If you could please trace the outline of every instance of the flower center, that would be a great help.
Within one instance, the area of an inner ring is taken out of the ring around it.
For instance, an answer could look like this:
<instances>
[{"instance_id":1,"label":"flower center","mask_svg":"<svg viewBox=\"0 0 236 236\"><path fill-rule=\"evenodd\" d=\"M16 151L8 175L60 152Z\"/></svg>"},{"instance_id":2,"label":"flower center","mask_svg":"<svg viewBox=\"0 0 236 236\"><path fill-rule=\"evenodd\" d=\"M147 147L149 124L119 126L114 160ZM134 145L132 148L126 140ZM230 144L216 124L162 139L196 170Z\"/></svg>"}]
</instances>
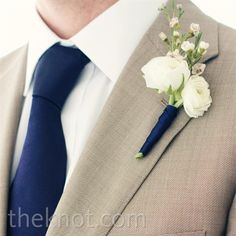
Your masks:
<instances>
[{"instance_id":1,"label":"flower center","mask_svg":"<svg viewBox=\"0 0 236 236\"><path fill-rule=\"evenodd\" d=\"M198 89L196 90L199 95L203 94L202 93L202 90Z\"/></svg>"}]
</instances>

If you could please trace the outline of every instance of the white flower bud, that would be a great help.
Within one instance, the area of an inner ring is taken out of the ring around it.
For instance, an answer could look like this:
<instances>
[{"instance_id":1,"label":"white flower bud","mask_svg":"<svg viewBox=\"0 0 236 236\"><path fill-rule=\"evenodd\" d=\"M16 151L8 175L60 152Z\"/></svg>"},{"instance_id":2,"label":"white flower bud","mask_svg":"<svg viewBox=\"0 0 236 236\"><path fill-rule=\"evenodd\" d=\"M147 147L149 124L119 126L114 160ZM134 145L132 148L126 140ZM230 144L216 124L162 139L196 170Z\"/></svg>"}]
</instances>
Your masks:
<instances>
[{"instance_id":1,"label":"white flower bud","mask_svg":"<svg viewBox=\"0 0 236 236\"><path fill-rule=\"evenodd\" d=\"M200 25L198 24L192 23L190 26L190 32L191 32L195 35L199 34L200 30Z\"/></svg>"},{"instance_id":2,"label":"white flower bud","mask_svg":"<svg viewBox=\"0 0 236 236\"><path fill-rule=\"evenodd\" d=\"M167 35L165 33L161 32L159 35L159 36L163 42L164 41L167 39Z\"/></svg>"},{"instance_id":3,"label":"white flower bud","mask_svg":"<svg viewBox=\"0 0 236 236\"><path fill-rule=\"evenodd\" d=\"M204 70L205 72L206 65L201 63L199 63L195 64L192 68L192 74L195 75L199 75L203 74Z\"/></svg>"},{"instance_id":4,"label":"white flower bud","mask_svg":"<svg viewBox=\"0 0 236 236\"><path fill-rule=\"evenodd\" d=\"M193 51L195 47L196 46L192 43L188 41L184 41L181 46L181 49L186 52L191 51Z\"/></svg>"},{"instance_id":5,"label":"white flower bud","mask_svg":"<svg viewBox=\"0 0 236 236\"><path fill-rule=\"evenodd\" d=\"M181 40L178 38L176 41L177 46L179 46L181 44Z\"/></svg>"},{"instance_id":6,"label":"white flower bud","mask_svg":"<svg viewBox=\"0 0 236 236\"><path fill-rule=\"evenodd\" d=\"M175 49L173 52L171 51L168 52L167 55L169 57L175 58L180 61L184 59L184 57L180 54L179 49Z\"/></svg>"},{"instance_id":7,"label":"white flower bud","mask_svg":"<svg viewBox=\"0 0 236 236\"><path fill-rule=\"evenodd\" d=\"M179 55L179 50L177 49L176 48L173 52L171 51L170 50L167 54L167 56L171 56L172 57L174 55Z\"/></svg>"},{"instance_id":8,"label":"white flower bud","mask_svg":"<svg viewBox=\"0 0 236 236\"><path fill-rule=\"evenodd\" d=\"M179 37L180 35L181 34L177 31L174 31L173 34L174 37Z\"/></svg>"},{"instance_id":9,"label":"white flower bud","mask_svg":"<svg viewBox=\"0 0 236 236\"><path fill-rule=\"evenodd\" d=\"M158 8L159 10L160 11L161 11L165 9L166 5L164 4L163 4Z\"/></svg>"},{"instance_id":10,"label":"white flower bud","mask_svg":"<svg viewBox=\"0 0 236 236\"><path fill-rule=\"evenodd\" d=\"M209 47L210 46L209 43L203 42L205 41L201 41L199 45L199 48L203 50L207 50Z\"/></svg>"},{"instance_id":11,"label":"white flower bud","mask_svg":"<svg viewBox=\"0 0 236 236\"><path fill-rule=\"evenodd\" d=\"M178 17L173 17L170 21L169 25L170 25L171 28L173 28L177 25L179 24L179 20Z\"/></svg>"},{"instance_id":12,"label":"white flower bud","mask_svg":"<svg viewBox=\"0 0 236 236\"><path fill-rule=\"evenodd\" d=\"M183 8L182 4L177 4L176 6L178 10L181 10Z\"/></svg>"}]
</instances>

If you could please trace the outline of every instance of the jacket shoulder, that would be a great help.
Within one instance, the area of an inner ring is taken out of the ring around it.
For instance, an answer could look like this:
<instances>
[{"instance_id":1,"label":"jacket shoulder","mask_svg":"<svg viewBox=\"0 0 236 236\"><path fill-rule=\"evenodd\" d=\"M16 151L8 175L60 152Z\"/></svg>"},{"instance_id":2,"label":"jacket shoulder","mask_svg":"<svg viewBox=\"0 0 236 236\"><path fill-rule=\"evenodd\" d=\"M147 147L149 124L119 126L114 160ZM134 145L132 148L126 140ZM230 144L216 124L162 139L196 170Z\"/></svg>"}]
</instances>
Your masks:
<instances>
[{"instance_id":1,"label":"jacket shoulder","mask_svg":"<svg viewBox=\"0 0 236 236\"><path fill-rule=\"evenodd\" d=\"M220 53L226 53L231 55L234 56L234 57L236 61L236 44L235 46L236 38L236 30L223 24L219 23L218 25L219 33L219 47Z\"/></svg>"},{"instance_id":2,"label":"jacket shoulder","mask_svg":"<svg viewBox=\"0 0 236 236\"><path fill-rule=\"evenodd\" d=\"M24 45L17 49L4 56L0 58L0 77L6 73L13 67L17 65L22 59L27 57L28 45Z\"/></svg>"}]
</instances>

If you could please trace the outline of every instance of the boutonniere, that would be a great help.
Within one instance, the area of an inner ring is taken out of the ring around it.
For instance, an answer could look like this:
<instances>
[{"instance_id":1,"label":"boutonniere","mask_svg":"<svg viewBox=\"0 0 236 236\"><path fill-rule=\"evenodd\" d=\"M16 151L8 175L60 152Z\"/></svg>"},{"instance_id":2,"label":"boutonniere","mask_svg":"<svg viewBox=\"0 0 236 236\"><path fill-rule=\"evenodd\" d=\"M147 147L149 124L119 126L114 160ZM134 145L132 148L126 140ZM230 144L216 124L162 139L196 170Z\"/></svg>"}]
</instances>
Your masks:
<instances>
[{"instance_id":1,"label":"boutonniere","mask_svg":"<svg viewBox=\"0 0 236 236\"><path fill-rule=\"evenodd\" d=\"M170 6L163 6L160 10L166 17L169 23L170 31L169 36L162 31L159 35L161 39L166 45L169 51L166 56L153 58L142 68L143 76L146 82L147 87L155 90L159 93L166 94L169 99L164 110L157 123L146 140L136 157L137 159L141 159L148 154L170 126L177 116L180 108L183 107L188 116L192 118L197 118L204 115L211 105L212 101L208 84L202 75L206 67L205 64L200 63L202 57L206 54L209 44L201 40L203 35L198 24L192 23L189 28L189 31L185 33L181 31L181 27L180 20L184 13L182 5L177 3L173 0Z\"/></svg>"}]
</instances>

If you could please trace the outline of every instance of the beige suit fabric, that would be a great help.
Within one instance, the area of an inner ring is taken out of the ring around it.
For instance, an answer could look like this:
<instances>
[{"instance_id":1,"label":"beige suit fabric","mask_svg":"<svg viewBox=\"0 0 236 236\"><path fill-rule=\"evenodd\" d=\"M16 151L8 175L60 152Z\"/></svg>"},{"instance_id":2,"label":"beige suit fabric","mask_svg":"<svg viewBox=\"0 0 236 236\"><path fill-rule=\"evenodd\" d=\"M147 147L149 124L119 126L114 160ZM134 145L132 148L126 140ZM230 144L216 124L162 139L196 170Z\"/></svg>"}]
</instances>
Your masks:
<instances>
[{"instance_id":1,"label":"beige suit fabric","mask_svg":"<svg viewBox=\"0 0 236 236\"><path fill-rule=\"evenodd\" d=\"M236 235L236 201L235 197L236 183L236 32L214 21L202 13L194 4L187 0L181 0L186 12L182 24L186 31L192 22L200 24L204 35L204 40L210 42L210 48L205 58L207 68L204 75L210 86L213 99L213 105L203 118L195 119L190 119L182 109L174 123L148 156L142 160L136 160L134 156L141 146L164 108L160 101L164 96L146 88L140 68L152 58L163 55L167 52L158 36L159 32L168 30L168 24L162 15L158 17L139 45L120 77L92 133L74 172L63 194L47 233L47 236L98 236L107 235L111 236L130 235L206 236ZM17 130L23 102L23 93L27 55L27 45L0 60L0 236L6 236L6 220L10 170ZM86 220L90 214L90 221Z\"/></svg>"}]
</instances>

